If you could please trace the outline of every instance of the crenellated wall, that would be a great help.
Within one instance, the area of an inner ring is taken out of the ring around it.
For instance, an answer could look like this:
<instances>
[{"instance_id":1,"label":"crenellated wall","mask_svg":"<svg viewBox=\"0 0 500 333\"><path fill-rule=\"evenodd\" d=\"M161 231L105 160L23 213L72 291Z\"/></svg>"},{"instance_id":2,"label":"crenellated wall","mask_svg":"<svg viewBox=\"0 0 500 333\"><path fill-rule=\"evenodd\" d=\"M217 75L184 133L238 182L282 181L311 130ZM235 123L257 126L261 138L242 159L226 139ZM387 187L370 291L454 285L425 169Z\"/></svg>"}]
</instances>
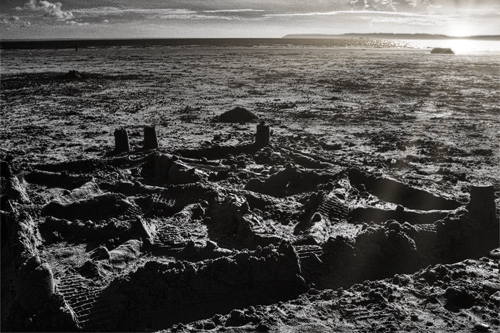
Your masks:
<instances>
[{"instance_id":1,"label":"crenellated wall","mask_svg":"<svg viewBox=\"0 0 500 333\"><path fill-rule=\"evenodd\" d=\"M233 309L258 304L269 304L282 300L292 299L306 290L306 283L301 277L297 254L290 244L283 242L279 247L269 246L262 248L258 247L255 251L243 251L231 256L208 260L197 263L179 262L165 264L154 261L149 262L126 277L113 281L103 293L114 313L118 331L123 331L165 328L180 322L187 322L212 316L218 313L227 313Z\"/></svg>"}]
</instances>

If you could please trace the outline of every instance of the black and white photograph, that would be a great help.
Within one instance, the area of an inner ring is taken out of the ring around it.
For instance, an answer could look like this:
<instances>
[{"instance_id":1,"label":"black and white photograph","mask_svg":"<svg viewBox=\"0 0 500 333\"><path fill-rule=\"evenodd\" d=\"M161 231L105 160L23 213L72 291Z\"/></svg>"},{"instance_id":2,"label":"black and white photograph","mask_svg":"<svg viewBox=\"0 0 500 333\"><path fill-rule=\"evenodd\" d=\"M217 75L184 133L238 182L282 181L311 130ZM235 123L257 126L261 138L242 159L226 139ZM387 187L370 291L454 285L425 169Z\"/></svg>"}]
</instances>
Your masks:
<instances>
[{"instance_id":1,"label":"black and white photograph","mask_svg":"<svg viewBox=\"0 0 500 333\"><path fill-rule=\"evenodd\" d=\"M500 332L500 0L0 0L0 112L1 332L233 332L237 333Z\"/></svg>"}]
</instances>

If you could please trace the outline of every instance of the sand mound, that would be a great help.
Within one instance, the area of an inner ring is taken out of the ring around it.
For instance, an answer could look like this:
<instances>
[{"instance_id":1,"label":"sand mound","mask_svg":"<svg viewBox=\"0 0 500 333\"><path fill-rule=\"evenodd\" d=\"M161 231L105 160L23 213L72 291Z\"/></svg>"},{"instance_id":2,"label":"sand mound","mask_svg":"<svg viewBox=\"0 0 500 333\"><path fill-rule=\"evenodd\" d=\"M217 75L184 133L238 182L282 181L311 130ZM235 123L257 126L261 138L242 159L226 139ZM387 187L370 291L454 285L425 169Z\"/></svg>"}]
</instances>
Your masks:
<instances>
[{"instance_id":1,"label":"sand mound","mask_svg":"<svg viewBox=\"0 0 500 333\"><path fill-rule=\"evenodd\" d=\"M236 107L231 110L224 113L217 117L217 121L222 122L234 123L243 122L250 122L256 120L258 118L255 114L248 110L244 108L240 107Z\"/></svg>"},{"instance_id":2,"label":"sand mound","mask_svg":"<svg viewBox=\"0 0 500 333\"><path fill-rule=\"evenodd\" d=\"M81 79L85 77L85 74L75 70L71 70L66 73L66 74L58 76L59 79L76 80Z\"/></svg>"}]
</instances>

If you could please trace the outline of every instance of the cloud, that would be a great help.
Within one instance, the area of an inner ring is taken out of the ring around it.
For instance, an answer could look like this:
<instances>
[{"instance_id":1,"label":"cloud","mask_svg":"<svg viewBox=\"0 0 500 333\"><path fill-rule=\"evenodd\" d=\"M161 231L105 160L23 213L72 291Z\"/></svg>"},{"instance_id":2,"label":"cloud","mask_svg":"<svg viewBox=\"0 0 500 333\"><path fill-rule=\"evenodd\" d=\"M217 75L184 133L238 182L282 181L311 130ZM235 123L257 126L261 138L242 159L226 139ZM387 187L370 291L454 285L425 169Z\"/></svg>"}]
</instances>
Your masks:
<instances>
[{"instance_id":1,"label":"cloud","mask_svg":"<svg viewBox=\"0 0 500 333\"><path fill-rule=\"evenodd\" d=\"M449 20L441 18L436 20L436 17L426 16L378 16L376 17L366 18L370 23L375 24L387 24L403 26L443 26L447 24Z\"/></svg>"},{"instance_id":2,"label":"cloud","mask_svg":"<svg viewBox=\"0 0 500 333\"><path fill-rule=\"evenodd\" d=\"M66 11L62 10L62 3L59 2L53 3L43 0L39 1L35 0L31 0L25 4L23 8L17 7L18 10L29 10L39 12L43 12L45 16L53 17L59 20L71 20L75 17L71 11Z\"/></svg>"},{"instance_id":3,"label":"cloud","mask_svg":"<svg viewBox=\"0 0 500 333\"><path fill-rule=\"evenodd\" d=\"M219 9L217 10L205 10L202 12L209 13L236 13L255 12L262 12L266 11L262 9L256 10L258 9Z\"/></svg>"},{"instance_id":4,"label":"cloud","mask_svg":"<svg viewBox=\"0 0 500 333\"><path fill-rule=\"evenodd\" d=\"M32 24L28 21L20 20L22 19L18 16L9 16L3 15L1 16L0 17L0 25L7 26L15 26L28 27Z\"/></svg>"},{"instance_id":5,"label":"cloud","mask_svg":"<svg viewBox=\"0 0 500 333\"><path fill-rule=\"evenodd\" d=\"M393 4L392 0L353 0L349 2L349 5L354 8L357 8L361 7L366 10L388 11L396 11L396 9Z\"/></svg>"},{"instance_id":6,"label":"cloud","mask_svg":"<svg viewBox=\"0 0 500 333\"><path fill-rule=\"evenodd\" d=\"M132 8L120 7L105 6L101 7L86 8L76 9L72 11L80 15L88 16L111 15L116 15L129 14L131 13L140 15L159 14L182 14L186 13L187 14L196 13L196 11L185 9L157 8L159 9L141 8Z\"/></svg>"},{"instance_id":7,"label":"cloud","mask_svg":"<svg viewBox=\"0 0 500 333\"><path fill-rule=\"evenodd\" d=\"M276 14L265 14L264 17L288 17L311 16L327 16L344 15L357 16L361 18L367 16L402 16L407 17L424 16L428 16L423 14L415 13L402 12L382 11L378 12L361 10L353 10L347 11L342 11L318 12L298 13Z\"/></svg>"},{"instance_id":8,"label":"cloud","mask_svg":"<svg viewBox=\"0 0 500 333\"><path fill-rule=\"evenodd\" d=\"M458 26L466 20L475 34L499 34L498 17L500 9L500 0L296 0L122 0L0 0L0 26L6 31L3 37L13 38L19 36L26 38L41 35L53 37L59 31L66 37L104 36L125 37L166 37L259 36L278 37L290 33L342 33L357 32L448 33L448 25ZM31 23L31 28L19 29Z\"/></svg>"},{"instance_id":9,"label":"cloud","mask_svg":"<svg viewBox=\"0 0 500 333\"><path fill-rule=\"evenodd\" d=\"M206 10L199 10L183 8L136 8L114 7L96 7L92 8L84 8L72 10L74 14L78 15L79 19L89 21L94 21L98 18L100 23L104 20L121 21L150 21L154 22L160 20L195 21L208 20L212 21L216 20L225 21L239 21L247 19L252 20L262 17L264 10L248 9L228 9Z\"/></svg>"},{"instance_id":10,"label":"cloud","mask_svg":"<svg viewBox=\"0 0 500 333\"><path fill-rule=\"evenodd\" d=\"M81 23L83 22L77 22L72 20L70 21L65 22L69 25L83 26L87 26L90 24L86 22Z\"/></svg>"},{"instance_id":11,"label":"cloud","mask_svg":"<svg viewBox=\"0 0 500 333\"><path fill-rule=\"evenodd\" d=\"M293 13L273 14L266 14L262 16L266 17L290 17L309 16L330 16L337 15L343 12L339 11L332 11L328 12L311 12L297 13Z\"/></svg>"},{"instance_id":12,"label":"cloud","mask_svg":"<svg viewBox=\"0 0 500 333\"><path fill-rule=\"evenodd\" d=\"M348 3L352 9L363 9L369 11L378 11L409 12L428 12L432 5L431 0L352 0ZM433 1L436 2L443 2L441 1Z\"/></svg>"}]
</instances>

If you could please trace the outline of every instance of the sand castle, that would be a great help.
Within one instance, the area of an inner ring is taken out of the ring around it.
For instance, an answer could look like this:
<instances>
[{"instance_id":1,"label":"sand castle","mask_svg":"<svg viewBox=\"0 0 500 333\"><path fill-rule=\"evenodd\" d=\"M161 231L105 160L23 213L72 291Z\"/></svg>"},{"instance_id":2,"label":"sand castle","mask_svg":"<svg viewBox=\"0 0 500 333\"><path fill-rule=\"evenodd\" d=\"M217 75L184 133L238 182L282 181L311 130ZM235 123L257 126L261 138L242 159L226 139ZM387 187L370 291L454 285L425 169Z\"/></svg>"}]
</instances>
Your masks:
<instances>
[{"instance_id":1,"label":"sand castle","mask_svg":"<svg viewBox=\"0 0 500 333\"><path fill-rule=\"evenodd\" d=\"M2 326L14 330L69 330L124 331L167 328L182 329L177 324L212 318L200 325L203 330L218 326L263 325L260 317L236 309L291 300L316 288L324 290L346 288L362 282L412 273L431 265L454 262L483 254L497 245L499 224L491 185L472 187L468 203L412 187L383 175L337 165L335 160L326 161L273 145L268 125L258 124L255 141L234 146L218 146L167 153L158 147L154 128L146 127L144 133L144 149L137 151L126 149L126 129L117 130L115 156L99 160L86 160L34 165L32 171L19 175L9 172L1 174L6 179L2 208L2 270L9 279L3 286L8 292L3 293L2 302L11 311L2 311ZM43 207L33 205L30 196L19 196L28 184L37 184L44 192L65 186L65 191ZM249 161L267 149L283 156L272 174L262 174L249 167ZM67 254L74 259L71 266L55 261L50 252L69 242L84 245ZM132 176L130 181L114 181L108 174L123 171ZM233 154L248 158L244 164L232 160ZM446 296L455 300L462 297L451 289ZM11 170L8 162L2 162L2 169ZM239 185L238 178L248 180L244 186ZM374 198L385 205L373 204ZM224 319L219 313L231 313ZM38 250L43 243L45 251Z\"/></svg>"}]
</instances>

